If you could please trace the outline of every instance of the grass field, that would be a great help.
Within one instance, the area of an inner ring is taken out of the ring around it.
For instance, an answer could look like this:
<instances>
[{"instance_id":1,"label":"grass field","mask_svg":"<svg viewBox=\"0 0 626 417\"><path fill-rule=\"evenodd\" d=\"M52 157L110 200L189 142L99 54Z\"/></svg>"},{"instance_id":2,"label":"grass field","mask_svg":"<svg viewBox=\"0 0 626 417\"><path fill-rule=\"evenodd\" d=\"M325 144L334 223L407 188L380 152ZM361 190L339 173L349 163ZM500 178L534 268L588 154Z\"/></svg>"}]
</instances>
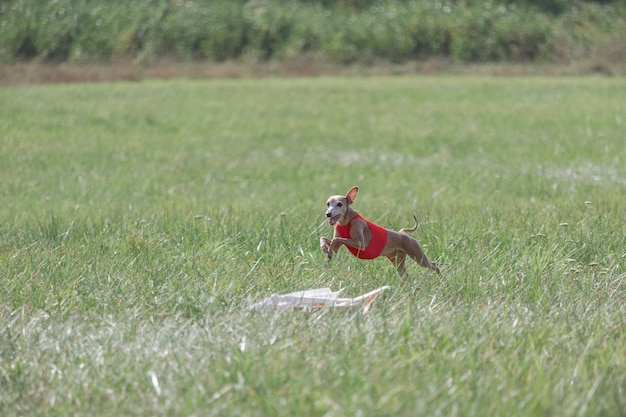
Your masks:
<instances>
[{"instance_id":1,"label":"grass field","mask_svg":"<svg viewBox=\"0 0 626 417\"><path fill-rule=\"evenodd\" d=\"M594 78L375 77L147 82L4 87L0 94L0 416L129 415L256 416L625 416L626 408L626 79ZM354 184L362 188L354 207L368 217L394 229L411 225L414 211L422 224L415 234L429 256L442 266L443 278L410 263L408 279L399 279L388 260L358 261L344 250L329 264L317 245L319 236L332 234L323 215L327 195L346 192ZM271 294L328 286L352 297L383 285L391 286L367 314L327 310L303 312L252 311L250 305Z\"/></svg>"}]
</instances>

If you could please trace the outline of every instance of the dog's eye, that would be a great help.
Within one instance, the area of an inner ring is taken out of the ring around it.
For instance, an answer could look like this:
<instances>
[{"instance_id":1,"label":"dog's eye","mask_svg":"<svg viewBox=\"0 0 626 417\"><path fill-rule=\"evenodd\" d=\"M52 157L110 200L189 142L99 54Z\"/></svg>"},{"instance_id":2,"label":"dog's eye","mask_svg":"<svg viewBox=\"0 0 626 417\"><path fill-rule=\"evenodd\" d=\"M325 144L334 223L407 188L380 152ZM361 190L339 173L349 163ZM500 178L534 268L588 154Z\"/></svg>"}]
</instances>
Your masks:
<instances>
[{"instance_id":1,"label":"dog's eye","mask_svg":"<svg viewBox=\"0 0 626 417\"><path fill-rule=\"evenodd\" d=\"M337 205L338 207L342 207L343 204L340 202L338 202Z\"/></svg>"},{"instance_id":2,"label":"dog's eye","mask_svg":"<svg viewBox=\"0 0 626 417\"><path fill-rule=\"evenodd\" d=\"M330 207L330 203L328 201L326 205L328 206L326 207Z\"/></svg>"}]
</instances>

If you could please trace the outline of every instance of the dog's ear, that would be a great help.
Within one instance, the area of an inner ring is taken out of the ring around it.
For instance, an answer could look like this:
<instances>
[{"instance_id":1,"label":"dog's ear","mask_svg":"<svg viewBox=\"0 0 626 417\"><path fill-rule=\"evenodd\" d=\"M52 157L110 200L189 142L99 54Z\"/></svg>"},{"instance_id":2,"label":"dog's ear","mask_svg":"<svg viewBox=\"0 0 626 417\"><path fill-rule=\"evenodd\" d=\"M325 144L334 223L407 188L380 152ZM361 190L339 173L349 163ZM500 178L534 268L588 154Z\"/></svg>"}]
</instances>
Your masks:
<instances>
[{"instance_id":1,"label":"dog's ear","mask_svg":"<svg viewBox=\"0 0 626 417\"><path fill-rule=\"evenodd\" d=\"M346 198L349 204L352 204L355 200L358 193L359 188L356 186L349 190L346 196Z\"/></svg>"}]
</instances>

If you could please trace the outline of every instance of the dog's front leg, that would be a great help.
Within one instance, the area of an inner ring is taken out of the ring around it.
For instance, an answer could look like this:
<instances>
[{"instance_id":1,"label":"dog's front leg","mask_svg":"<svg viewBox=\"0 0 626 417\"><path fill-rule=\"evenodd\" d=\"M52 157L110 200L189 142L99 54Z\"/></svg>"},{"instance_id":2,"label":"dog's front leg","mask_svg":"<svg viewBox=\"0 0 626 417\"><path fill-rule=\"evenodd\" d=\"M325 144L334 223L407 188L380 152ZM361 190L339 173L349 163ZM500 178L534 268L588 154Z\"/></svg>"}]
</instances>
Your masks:
<instances>
[{"instance_id":1,"label":"dog's front leg","mask_svg":"<svg viewBox=\"0 0 626 417\"><path fill-rule=\"evenodd\" d=\"M334 237L332 241L331 240L325 237L321 237L320 240L320 246L322 251L327 254L327 256L329 261L331 260L334 253L338 253L337 252L341 246L332 243L336 241Z\"/></svg>"},{"instance_id":2,"label":"dog's front leg","mask_svg":"<svg viewBox=\"0 0 626 417\"><path fill-rule=\"evenodd\" d=\"M365 240L362 228L357 226L352 227L351 234L351 238L349 239L343 238L339 236L335 235L333 239L330 243L330 250L336 253L342 245L344 245L361 250L365 250Z\"/></svg>"},{"instance_id":3,"label":"dog's front leg","mask_svg":"<svg viewBox=\"0 0 626 417\"><path fill-rule=\"evenodd\" d=\"M322 236L321 238L320 236L320 247L322 251L328 255L329 260L331 259L332 255L332 251L330 250L331 240L327 238Z\"/></svg>"}]
</instances>

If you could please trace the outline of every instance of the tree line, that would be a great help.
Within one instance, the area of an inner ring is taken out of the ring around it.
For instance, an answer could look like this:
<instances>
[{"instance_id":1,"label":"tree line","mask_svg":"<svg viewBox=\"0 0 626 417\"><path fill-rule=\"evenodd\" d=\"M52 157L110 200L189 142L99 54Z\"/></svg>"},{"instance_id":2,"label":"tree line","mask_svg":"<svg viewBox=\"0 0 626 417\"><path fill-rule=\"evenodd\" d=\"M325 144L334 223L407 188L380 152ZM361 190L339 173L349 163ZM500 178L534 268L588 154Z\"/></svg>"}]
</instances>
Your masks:
<instances>
[{"instance_id":1,"label":"tree line","mask_svg":"<svg viewBox=\"0 0 626 417\"><path fill-rule=\"evenodd\" d=\"M179 59L221 61L243 59L269 60L315 54L336 63L368 62L378 60L398 62L436 57L448 57L464 62L507 61L520 62L569 60L595 53L605 53L608 59L624 59L626 39L626 6L619 0L301 0L122 0L113 2L106 0L0 0L0 61L7 63L35 60L46 62L100 62L125 57L147 62L164 57Z\"/></svg>"}]
</instances>

